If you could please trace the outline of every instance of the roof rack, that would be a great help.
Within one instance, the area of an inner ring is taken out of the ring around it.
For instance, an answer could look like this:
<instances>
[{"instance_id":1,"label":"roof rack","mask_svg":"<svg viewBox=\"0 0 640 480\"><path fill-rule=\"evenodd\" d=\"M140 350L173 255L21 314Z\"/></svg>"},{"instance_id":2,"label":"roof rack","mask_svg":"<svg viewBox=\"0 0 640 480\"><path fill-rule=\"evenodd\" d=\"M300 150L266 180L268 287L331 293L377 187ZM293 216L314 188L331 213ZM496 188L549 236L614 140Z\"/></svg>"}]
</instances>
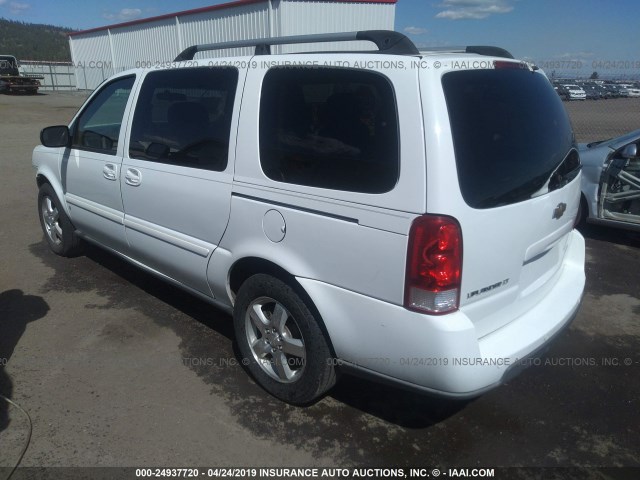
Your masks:
<instances>
[{"instance_id":1,"label":"roof rack","mask_svg":"<svg viewBox=\"0 0 640 480\"><path fill-rule=\"evenodd\" d=\"M194 45L185 49L175 58L176 62L188 60L192 60L196 52L245 47L255 47L255 55L270 55L272 45L347 41L370 41L376 45L379 53L403 55L419 55L419 51L410 39L398 32L385 30L369 30L354 32L332 33L265 38L218 43Z\"/></svg>"},{"instance_id":2,"label":"roof rack","mask_svg":"<svg viewBox=\"0 0 640 480\"><path fill-rule=\"evenodd\" d=\"M513 55L508 51L502 48L493 46L461 46L457 47L429 47L420 49L420 53L432 52L447 53L473 53L485 56L490 56L513 59Z\"/></svg>"}]
</instances>

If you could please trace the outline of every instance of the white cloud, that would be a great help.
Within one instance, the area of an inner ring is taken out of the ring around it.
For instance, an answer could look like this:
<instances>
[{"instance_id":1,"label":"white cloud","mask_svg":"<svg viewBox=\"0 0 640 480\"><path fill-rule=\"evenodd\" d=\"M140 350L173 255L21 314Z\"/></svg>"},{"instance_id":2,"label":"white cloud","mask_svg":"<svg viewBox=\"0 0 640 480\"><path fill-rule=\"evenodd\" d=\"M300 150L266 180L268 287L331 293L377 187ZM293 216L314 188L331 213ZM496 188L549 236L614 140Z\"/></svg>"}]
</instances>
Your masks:
<instances>
[{"instance_id":1,"label":"white cloud","mask_svg":"<svg viewBox=\"0 0 640 480\"><path fill-rule=\"evenodd\" d=\"M9 9L11 13L16 14L22 13L23 12L31 8L31 5L26 3L15 2L11 2L9 5Z\"/></svg>"},{"instance_id":2,"label":"white cloud","mask_svg":"<svg viewBox=\"0 0 640 480\"><path fill-rule=\"evenodd\" d=\"M120 15L121 17L130 19L131 18L136 18L140 16L142 12L141 9L137 9L137 8L133 9L129 9L125 8L120 11Z\"/></svg>"},{"instance_id":3,"label":"white cloud","mask_svg":"<svg viewBox=\"0 0 640 480\"><path fill-rule=\"evenodd\" d=\"M103 18L110 20L127 21L135 19L140 17L142 13L142 10L137 8L125 8L116 13L103 13Z\"/></svg>"},{"instance_id":4,"label":"white cloud","mask_svg":"<svg viewBox=\"0 0 640 480\"><path fill-rule=\"evenodd\" d=\"M432 40L428 42L415 42L416 47L419 49L423 49L427 50L429 49L436 48L451 47L452 43L449 41L436 40Z\"/></svg>"},{"instance_id":5,"label":"white cloud","mask_svg":"<svg viewBox=\"0 0 640 480\"><path fill-rule=\"evenodd\" d=\"M424 34L428 31L427 30L423 28L414 26L411 26L404 28L404 32L413 35L419 35Z\"/></svg>"},{"instance_id":6,"label":"white cloud","mask_svg":"<svg viewBox=\"0 0 640 480\"><path fill-rule=\"evenodd\" d=\"M563 59L574 59L572 60L579 59L588 59L594 56L594 52L582 51L580 52L567 52L557 55L554 56L554 58Z\"/></svg>"},{"instance_id":7,"label":"white cloud","mask_svg":"<svg viewBox=\"0 0 640 480\"><path fill-rule=\"evenodd\" d=\"M452 20L467 19L483 19L495 14L504 14L512 11L514 7L510 3L511 0L444 0L437 7L445 9L436 15L436 18L443 18Z\"/></svg>"}]
</instances>

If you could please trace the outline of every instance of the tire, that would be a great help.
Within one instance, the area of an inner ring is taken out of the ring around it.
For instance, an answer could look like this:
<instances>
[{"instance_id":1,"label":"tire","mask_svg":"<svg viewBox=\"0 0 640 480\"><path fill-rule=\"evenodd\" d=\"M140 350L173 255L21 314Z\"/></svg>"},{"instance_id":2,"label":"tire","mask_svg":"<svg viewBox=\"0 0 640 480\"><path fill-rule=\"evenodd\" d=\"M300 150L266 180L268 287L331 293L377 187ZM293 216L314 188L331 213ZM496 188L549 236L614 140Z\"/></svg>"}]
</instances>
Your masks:
<instances>
[{"instance_id":1,"label":"tire","mask_svg":"<svg viewBox=\"0 0 640 480\"><path fill-rule=\"evenodd\" d=\"M75 229L62 207L60 202L52 187L48 183L44 183L39 189L38 200L38 214L45 238L51 250L58 255L68 257L75 256L79 252L80 246L80 238L75 234Z\"/></svg>"},{"instance_id":2,"label":"tire","mask_svg":"<svg viewBox=\"0 0 640 480\"><path fill-rule=\"evenodd\" d=\"M293 405L309 404L320 397L335 384L336 378L333 357L324 334L318 324L318 320L297 293L288 285L276 278L263 274L257 274L246 280L239 289L234 310L234 327L236 339L243 363L260 386L277 398Z\"/></svg>"}]
</instances>

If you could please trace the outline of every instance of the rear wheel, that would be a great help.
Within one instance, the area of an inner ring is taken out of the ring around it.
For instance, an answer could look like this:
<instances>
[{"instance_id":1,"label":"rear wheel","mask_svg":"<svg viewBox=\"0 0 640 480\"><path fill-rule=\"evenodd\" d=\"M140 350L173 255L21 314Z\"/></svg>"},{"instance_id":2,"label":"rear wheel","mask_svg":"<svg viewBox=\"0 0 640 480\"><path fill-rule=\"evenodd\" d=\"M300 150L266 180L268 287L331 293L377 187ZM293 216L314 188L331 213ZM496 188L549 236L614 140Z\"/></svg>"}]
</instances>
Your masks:
<instances>
[{"instance_id":1,"label":"rear wheel","mask_svg":"<svg viewBox=\"0 0 640 480\"><path fill-rule=\"evenodd\" d=\"M315 316L301 298L289 285L269 275L259 274L251 277L242 285L237 295L234 313L234 328L239 349L243 357L242 362L260 385L271 394L284 401L296 405L307 404L317 399L335 383L335 371L332 357L328 344Z\"/></svg>"},{"instance_id":2,"label":"rear wheel","mask_svg":"<svg viewBox=\"0 0 640 480\"><path fill-rule=\"evenodd\" d=\"M52 251L57 254L63 256L74 256L79 251L79 239L75 233L75 229L62 207L60 202L53 189L47 182L40 187L38 198L38 209L40 222L48 244Z\"/></svg>"}]
</instances>

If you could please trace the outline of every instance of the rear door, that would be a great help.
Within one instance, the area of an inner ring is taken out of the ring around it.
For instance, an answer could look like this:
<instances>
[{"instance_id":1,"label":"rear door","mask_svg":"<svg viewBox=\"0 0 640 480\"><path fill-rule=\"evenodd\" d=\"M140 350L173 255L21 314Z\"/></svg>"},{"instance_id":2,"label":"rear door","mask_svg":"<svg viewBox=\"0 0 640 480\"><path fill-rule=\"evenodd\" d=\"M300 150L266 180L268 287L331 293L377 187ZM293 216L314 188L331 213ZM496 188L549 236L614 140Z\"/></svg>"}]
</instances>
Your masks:
<instances>
[{"instance_id":1,"label":"rear door","mask_svg":"<svg viewBox=\"0 0 640 480\"><path fill-rule=\"evenodd\" d=\"M598 204L599 208L598 216L602 218L635 224L640 224L640 131L635 131L611 141L605 142L612 151L606 160L601 178Z\"/></svg>"},{"instance_id":2,"label":"rear door","mask_svg":"<svg viewBox=\"0 0 640 480\"><path fill-rule=\"evenodd\" d=\"M448 113L449 125L443 125L437 118L426 115L428 159L428 209L430 213L449 214L459 220L463 235L463 262L460 307L476 325L478 336L486 335L518 317L543 299L553 286L553 280L560 271L579 205L580 183L580 163L569 118L560 99L545 75L518 64L496 60L497 68L453 69L444 73L432 72L432 82L442 86L439 94L426 98L431 111L435 102ZM485 60L482 64L492 66L494 62ZM435 127L440 129L439 135L435 135Z\"/></svg>"},{"instance_id":3,"label":"rear door","mask_svg":"<svg viewBox=\"0 0 640 480\"><path fill-rule=\"evenodd\" d=\"M228 222L234 159L235 129L231 126L237 124L238 108L235 101L240 72L233 68L184 68L151 72L144 78L134 111L128 150L123 162L121 184L125 215L125 227L131 256L146 265L206 295L211 295L206 279L206 267L211 254L220 241Z\"/></svg>"}]
</instances>

